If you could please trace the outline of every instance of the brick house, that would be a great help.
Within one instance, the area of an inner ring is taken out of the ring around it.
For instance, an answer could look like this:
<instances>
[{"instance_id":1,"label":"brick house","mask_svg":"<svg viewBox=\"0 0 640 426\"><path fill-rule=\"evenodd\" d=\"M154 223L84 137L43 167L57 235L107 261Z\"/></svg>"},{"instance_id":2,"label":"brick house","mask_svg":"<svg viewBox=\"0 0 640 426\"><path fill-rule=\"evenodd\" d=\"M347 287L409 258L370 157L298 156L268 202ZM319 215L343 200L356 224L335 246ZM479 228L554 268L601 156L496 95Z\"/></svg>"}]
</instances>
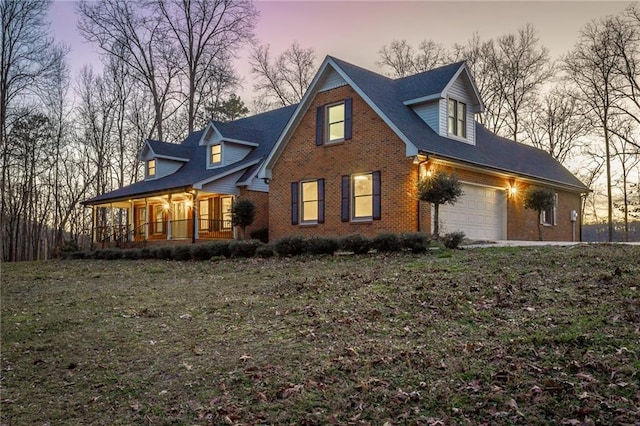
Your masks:
<instances>
[{"instance_id":1,"label":"brick house","mask_svg":"<svg viewBox=\"0 0 640 426\"><path fill-rule=\"evenodd\" d=\"M417 200L417 181L439 170L456 173L463 185L464 194L455 205L440 206L441 232L463 231L469 238L479 240L537 240L537 220L542 222L544 239L569 241L580 239L581 197L589 189L546 152L496 136L475 121L474 116L484 109L468 67L460 62L405 78L391 79L332 57L326 57L307 92L261 167L257 176L269 182L269 232L271 241L288 235L337 236L358 233L371 237L381 232L432 232L431 206ZM556 194L556 207L540 214L523 208L523 192L531 185L552 188Z\"/></svg>"}]
</instances>

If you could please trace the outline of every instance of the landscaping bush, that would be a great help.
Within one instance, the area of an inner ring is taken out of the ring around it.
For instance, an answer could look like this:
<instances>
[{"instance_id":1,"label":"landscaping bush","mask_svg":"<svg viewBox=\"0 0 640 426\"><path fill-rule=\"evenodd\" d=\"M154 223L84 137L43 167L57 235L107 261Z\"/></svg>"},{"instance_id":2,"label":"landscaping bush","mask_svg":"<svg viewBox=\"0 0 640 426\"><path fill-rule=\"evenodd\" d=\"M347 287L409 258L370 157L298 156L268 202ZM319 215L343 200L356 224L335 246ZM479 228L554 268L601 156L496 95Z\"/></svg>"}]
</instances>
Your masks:
<instances>
[{"instance_id":1,"label":"landscaping bush","mask_svg":"<svg viewBox=\"0 0 640 426\"><path fill-rule=\"evenodd\" d=\"M144 247L140 249L138 255L140 259L152 259L155 257L154 256L150 248L146 247Z\"/></svg>"},{"instance_id":2,"label":"landscaping bush","mask_svg":"<svg viewBox=\"0 0 640 426\"><path fill-rule=\"evenodd\" d=\"M367 254L371 246L371 241L359 234L353 234L344 237L340 239L339 244L340 249L346 251L352 252L355 254Z\"/></svg>"},{"instance_id":3,"label":"landscaping bush","mask_svg":"<svg viewBox=\"0 0 640 426\"><path fill-rule=\"evenodd\" d=\"M397 252L402 250L402 244L400 239L397 234L389 233L380 233L373 239L371 243L372 247L380 252Z\"/></svg>"},{"instance_id":4,"label":"landscaping bush","mask_svg":"<svg viewBox=\"0 0 640 426\"><path fill-rule=\"evenodd\" d=\"M230 256L234 258L250 258L255 256L258 247L264 244L258 240L241 240L239 241L233 241L229 244L229 248Z\"/></svg>"},{"instance_id":5,"label":"landscaping bush","mask_svg":"<svg viewBox=\"0 0 640 426\"><path fill-rule=\"evenodd\" d=\"M466 235L461 230L456 232L449 233L441 237L441 241L447 249L457 249L464 239Z\"/></svg>"},{"instance_id":6,"label":"landscaping bush","mask_svg":"<svg viewBox=\"0 0 640 426\"><path fill-rule=\"evenodd\" d=\"M220 241L216 241L199 244L192 246L191 251L191 255L194 260L200 260L198 261L208 260L214 257L227 257L227 258L231 256L229 248L231 241L221 240Z\"/></svg>"},{"instance_id":7,"label":"landscaping bush","mask_svg":"<svg viewBox=\"0 0 640 426\"><path fill-rule=\"evenodd\" d=\"M94 252L94 256L93 256L95 259L112 260L122 259L122 250L118 249L114 249L108 248L106 249L99 249Z\"/></svg>"},{"instance_id":8,"label":"landscaping bush","mask_svg":"<svg viewBox=\"0 0 640 426\"><path fill-rule=\"evenodd\" d=\"M93 258L91 252L79 251L72 251L68 252L61 252L61 259L65 260L72 259L89 259Z\"/></svg>"},{"instance_id":9,"label":"landscaping bush","mask_svg":"<svg viewBox=\"0 0 640 426\"><path fill-rule=\"evenodd\" d=\"M172 259L178 261L185 261L190 260L192 259L191 250L191 246L189 245L179 245L174 247L173 246L172 255Z\"/></svg>"},{"instance_id":10,"label":"landscaping bush","mask_svg":"<svg viewBox=\"0 0 640 426\"><path fill-rule=\"evenodd\" d=\"M327 254L332 256L338 248L338 242L336 239L325 237L314 237L307 240L307 252L310 254L323 255Z\"/></svg>"},{"instance_id":11,"label":"landscaping bush","mask_svg":"<svg viewBox=\"0 0 640 426\"><path fill-rule=\"evenodd\" d=\"M401 243L403 248L409 250L414 254L421 253L425 252L428 248L430 244L429 238L426 234L422 233L410 233L406 234L403 234L401 238Z\"/></svg>"},{"instance_id":12,"label":"landscaping bush","mask_svg":"<svg viewBox=\"0 0 640 426\"><path fill-rule=\"evenodd\" d=\"M292 236L290 237L285 237L275 242L274 249L277 254L282 257L291 256L297 256L305 254L307 251L307 241L303 237L299 236Z\"/></svg>"},{"instance_id":13,"label":"landscaping bush","mask_svg":"<svg viewBox=\"0 0 640 426\"><path fill-rule=\"evenodd\" d=\"M153 247L151 250L154 259L168 260L172 259L173 252L172 247L168 246L159 246L157 247Z\"/></svg>"},{"instance_id":14,"label":"landscaping bush","mask_svg":"<svg viewBox=\"0 0 640 426\"><path fill-rule=\"evenodd\" d=\"M274 248L272 244L266 244L258 247L257 246L256 252L256 256L263 258L270 258L274 256Z\"/></svg>"},{"instance_id":15,"label":"landscaping bush","mask_svg":"<svg viewBox=\"0 0 640 426\"><path fill-rule=\"evenodd\" d=\"M140 250L136 249L124 249L126 250L122 250L122 258L125 259L131 260L135 260L140 258Z\"/></svg>"},{"instance_id":16,"label":"landscaping bush","mask_svg":"<svg viewBox=\"0 0 640 426\"><path fill-rule=\"evenodd\" d=\"M250 238L255 240L259 240L265 244L269 242L269 232L267 227L257 229L250 232Z\"/></svg>"}]
</instances>

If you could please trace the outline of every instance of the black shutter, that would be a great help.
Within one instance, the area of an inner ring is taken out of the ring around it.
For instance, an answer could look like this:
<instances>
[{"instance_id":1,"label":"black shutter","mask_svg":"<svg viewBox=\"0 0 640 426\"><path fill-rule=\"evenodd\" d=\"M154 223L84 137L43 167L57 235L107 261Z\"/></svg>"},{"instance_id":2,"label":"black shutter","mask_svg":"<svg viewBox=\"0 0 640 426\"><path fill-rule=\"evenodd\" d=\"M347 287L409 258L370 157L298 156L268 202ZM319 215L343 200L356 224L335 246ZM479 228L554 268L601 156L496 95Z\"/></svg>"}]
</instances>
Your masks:
<instances>
[{"instance_id":1,"label":"black shutter","mask_svg":"<svg viewBox=\"0 0 640 426\"><path fill-rule=\"evenodd\" d=\"M373 172L373 220L381 220L381 180L380 171L375 171L377 172Z\"/></svg>"},{"instance_id":2,"label":"black shutter","mask_svg":"<svg viewBox=\"0 0 640 426\"><path fill-rule=\"evenodd\" d=\"M322 145L324 141L323 131L324 127L324 106L318 106L316 112L316 135L315 144L318 146Z\"/></svg>"},{"instance_id":3,"label":"black shutter","mask_svg":"<svg viewBox=\"0 0 640 426\"><path fill-rule=\"evenodd\" d=\"M324 185L325 179L318 179L317 184L317 188L318 192L317 196L318 202L318 223L324 223L325 219L324 202Z\"/></svg>"},{"instance_id":4,"label":"black shutter","mask_svg":"<svg viewBox=\"0 0 640 426\"><path fill-rule=\"evenodd\" d=\"M342 176L342 193L341 216L341 220L348 223L350 214L349 215L350 207L350 176Z\"/></svg>"},{"instance_id":5,"label":"black shutter","mask_svg":"<svg viewBox=\"0 0 640 426\"><path fill-rule=\"evenodd\" d=\"M297 225L299 222L298 218L299 210L299 204L298 199L299 195L298 188L298 182L291 182L291 221L292 225Z\"/></svg>"},{"instance_id":6,"label":"black shutter","mask_svg":"<svg viewBox=\"0 0 640 426\"><path fill-rule=\"evenodd\" d=\"M345 135L343 139L348 140L352 139L352 98L347 98L345 101L345 123L344 121L345 129Z\"/></svg>"}]
</instances>

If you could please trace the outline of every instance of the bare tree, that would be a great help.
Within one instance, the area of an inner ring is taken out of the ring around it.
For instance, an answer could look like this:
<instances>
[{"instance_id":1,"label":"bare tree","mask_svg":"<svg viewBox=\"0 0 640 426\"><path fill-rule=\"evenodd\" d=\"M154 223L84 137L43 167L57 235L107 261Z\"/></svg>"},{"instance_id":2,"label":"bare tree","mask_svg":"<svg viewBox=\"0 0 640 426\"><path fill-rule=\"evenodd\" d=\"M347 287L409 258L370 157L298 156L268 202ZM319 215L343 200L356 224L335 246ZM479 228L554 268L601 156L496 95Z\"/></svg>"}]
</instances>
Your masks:
<instances>
[{"instance_id":1,"label":"bare tree","mask_svg":"<svg viewBox=\"0 0 640 426\"><path fill-rule=\"evenodd\" d=\"M599 21L593 21L584 27L581 31L579 40L572 51L565 57L564 66L568 80L575 85L579 97L584 103L587 115L602 132L605 151L605 166L607 185L607 200L609 241L613 241L614 228L613 223L613 210L611 184L611 155L610 150L611 118L615 101L616 76L615 71L618 62L613 41L614 33L612 29L615 25L613 18L606 18Z\"/></svg>"},{"instance_id":2,"label":"bare tree","mask_svg":"<svg viewBox=\"0 0 640 426\"><path fill-rule=\"evenodd\" d=\"M565 164L572 154L577 152L581 138L587 134L589 128L580 108L577 96L571 94L562 89L556 88L542 98L534 100L529 107L528 114L524 118L522 127L525 134L524 141L547 152L561 163Z\"/></svg>"},{"instance_id":3,"label":"bare tree","mask_svg":"<svg viewBox=\"0 0 640 426\"><path fill-rule=\"evenodd\" d=\"M186 80L187 90L184 94L187 104L187 113L188 133L193 132L195 120L202 105L202 94L212 81L219 82L219 78L210 70L230 70L228 64L233 53L244 43L251 40L257 16L257 12L252 2L247 0L228 1L224 0L156 0L151 3L160 13L163 27L168 38L164 41L175 44L181 63L181 74Z\"/></svg>"},{"instance_id":4,"label":"bare tree","mask_svg":"<svg viewBox=\"0 0 640 426\"><path fill-rule=\"evenodd\" d=\"M451 61L451 55L444 46L431 40L423 40L416 51L406 40L393 40L390 44L382 47L378 52L378 61L376 62L378 66L391 68L390 75L394 77L403 77L430 70L439 66L444 65Z\"/></svg>"},{"instance_id":5,"label":"bare tree","mask_svg":"<svg viewBox=\"0 0 640 426\"><path fill-rule=\"evenodd\" d=\"M259 110L264 110L276 106L286 106L300 102L313 78L315 70L315 52L313 48L303 48L295 41L288 49L279 56L272 60L270 56L269 46L258 46L252 50L250 62L255 80L254 88L257 93L258 98L254 100L254 107Z\"/></svg>"},{"instance_id":6,"label":"bare tree","mask_svg":"<svg viewBox=\"0 0 640 426\"><path fill-rule=\"evenodd\" d=\"M159 19L145 10L142 3L122 1L106 1L92 2L83 0L77 5L80 16L78 27L86 40L96 43L103 52L120 60L127 66L133 77L147 88L152 98L155 115L154 131L160 141L164 138L163 125L165 118L172 113L166 111L170 100L172 84L179 71L177 55L171 43L166 43L166 34L163 30Z\"/></svg>"},{"instance_id":7,"label":"bare tree","mask_svg":"<svg viewBox=\"0 0 640 426\"><path fill-rule=\"evenodd\" d=\"M634 146L628 141L634 141L638 144L640 140L636 140L637 134L634 130L634 122L628 118L619 124L614 121L612 128L618 129L611 139L612 144L611 149L613 156L618 160L619 168L619 178L616 187L621 193L621 202L614 202L614 206L623 213L624 223L624 240L629 242L629 209L631 202L631 193L632 189L630 186L633 172L638 170L638 166L640 163L640 156Z\"/></svg>"}]
</instances>

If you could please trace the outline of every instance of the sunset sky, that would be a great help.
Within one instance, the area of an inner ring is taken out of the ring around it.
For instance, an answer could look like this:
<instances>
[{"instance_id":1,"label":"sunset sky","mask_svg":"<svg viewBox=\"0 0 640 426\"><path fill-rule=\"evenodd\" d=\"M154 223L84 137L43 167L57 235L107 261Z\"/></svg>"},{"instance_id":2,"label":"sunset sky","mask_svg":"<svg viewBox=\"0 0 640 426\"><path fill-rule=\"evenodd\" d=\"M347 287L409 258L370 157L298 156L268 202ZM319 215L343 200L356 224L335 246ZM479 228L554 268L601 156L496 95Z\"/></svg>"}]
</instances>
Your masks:
<instances>
[{"instance_id":1,"label":"sunset sky","mask_svg":"<svg viewBox=\"0 0 640 426\"><path fill-rule=\"evenodd\" d=\"M553 58L558 58L575 44L580 28L593 19L622 11L629 2L558 2L552 1L516 2L454 1L444 2L422 1L407 2L401 1L256 1L260 14L255 33L261 44L270 44L273 55L279 54L297 40L302 47L314 47L318 65L326 55L331 55L363 67L380 71L375 64L379 49L393 40L405 39L416 47L423 39L431 39L448 47L456 43L465 44L477 31L483 40L515 31L530 22L538 30L541 43L548 48ZM97 49L83 41L76 27L75 1L54 1L50 14L51 26L55 38L68 44L71 49L69 59L74 77L85 63L99 66ZM241 95L246 104L251 104L251 77L246 48L238 57L236 67L245 80Z\"/></svg>"}]
</instances>

